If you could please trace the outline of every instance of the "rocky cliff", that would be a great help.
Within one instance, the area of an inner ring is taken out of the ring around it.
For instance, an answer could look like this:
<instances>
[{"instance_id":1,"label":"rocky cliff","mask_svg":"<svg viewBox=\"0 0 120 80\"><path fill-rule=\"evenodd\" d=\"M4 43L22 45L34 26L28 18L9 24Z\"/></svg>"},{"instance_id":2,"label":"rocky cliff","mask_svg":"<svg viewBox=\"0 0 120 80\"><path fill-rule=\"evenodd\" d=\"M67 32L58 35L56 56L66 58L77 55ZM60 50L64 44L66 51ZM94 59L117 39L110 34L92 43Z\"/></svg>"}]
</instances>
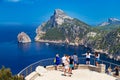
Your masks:
<instances>
[{"instance_id":1,"label":"rocky cliff","mask_svg":"<svg viewBox=\"0 0 120 80\"><path fill-rule=\"evenodd\" d=\"M26 33L22 32L18 34L17 39L18 37L18 42L22 43L26 43L31 42L31 39L30 38Z\"/></svg>"},{"instance_id":2,"label":"rocky cliff","mask_svg":"<svg viewBox=\"0 0 120 80\"><path fill-rule=\"evenodd\" d=\"M66 39L70 42L75 43L76 39L76 38L82 40L82 39L90 30L91 29L89 25L77 19L73 18L70 18L72 17L66 15L66 13L65 13L61 10L60 9L56 9L54 12L54 13L47 22L46 22L39 26L36 30L37 35L35 39L36 41L40 39L49 40L59 40L66 41ZM79 43L78 39L77 42L78 43Z\"/></svg>"},{"instance_id":3,"label":"rocky cliff","mask_svg":"<svg viewBox=\"0 0 120 80\"><path fill-rule=\"evenodd\" d=\"M99 45L101 49L103 49L107 50L107 51L111 56L115 56L114 57L117 61L119 59L120 61L120 55L119 57L120 53L120 28L116 29L110 32L102 38L101 42L102 43L97 45Z\"/></svg>"},{"instance_id":4,"label":"rocky cliff","mask_svg":"<svg viewBox=\"0 0 120 80\"><path fill-rule=\"evenodd\" d=\"M103 23L102 26L98 27L92 27L89 25L75 18L73 18L69 16L63 11L59 9L56 9L53 14L48 21L40 25L36 30L37 36L36 34L35 40L38 41L42 40L42 41L46 40L47 41L58 41L67 43L71 45L84 45L93 49L94 50L102 52L105 52L109 54L107 55L116 59L116 60L120 59L119 55L120 55L120 24L120 20L115 18L110 18L109 17L108 22Z\"/></svg>"}]
</instances>

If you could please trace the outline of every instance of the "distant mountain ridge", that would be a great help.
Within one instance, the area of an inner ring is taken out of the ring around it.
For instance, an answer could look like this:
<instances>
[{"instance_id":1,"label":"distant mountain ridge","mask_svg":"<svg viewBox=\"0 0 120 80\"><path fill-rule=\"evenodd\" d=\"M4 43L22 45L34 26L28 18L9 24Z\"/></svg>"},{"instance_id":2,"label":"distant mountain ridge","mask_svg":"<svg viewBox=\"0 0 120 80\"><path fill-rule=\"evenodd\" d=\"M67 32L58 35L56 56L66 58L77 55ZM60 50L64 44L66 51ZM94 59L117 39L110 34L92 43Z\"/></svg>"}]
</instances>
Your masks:
<instances>
[{"instance_id":1,"label":"distant mountain ridge","mask_svg":"<svg viewBox=\"0 0 120 80\"><path fill-rule=\"evenodd\" d=\"M91 27L91 26L75 18L73 18L69 16L63 11L61 9L57 9L53 12L55 13L50 17L50 19L39 26L36 30L37 36L36 34L35 41L50 41L54 42L58 41L72 45L83 45L93 48L91 49L102 50L103 52L110 53L107 55L112 55L113 57L120 60L118 52L120 52L120 48L119 50L120 45L118 45L116 44L120 44L120 41L118 36L116 35L120 35L120 31L116 28L119 28L120 24L120 20L115 18L110 18L107 20L109 21L102 24L101 24L102 26L95 27ZM117 54L118 57L116 58L116 55L113 55L113 53Z\"/></svg>"},{"instance_id":2,"label":"distant mountain ridge","mask_svg":"<svg viewBox=\"0 0 120 80\"><path fill-rule=\"evenodd\" d=\"M107 22L104 22L99 25L100 26L105 26L109 25L118 24L120 25L120 20L116 18L109 18Z\"/></svg>"},{"instance_id":3,"label":"distant mountain ridge","mask_svg":"<svg viewBox=\"0 0 120 80\"><path fill-rule=\"evenodd\" d=\"M99 27L98 28L102 30L112 30L118 28L120 28L120 20L116 18L109 18L107 22L104 22L98 25Z\"/></svg>"}]
</instances>

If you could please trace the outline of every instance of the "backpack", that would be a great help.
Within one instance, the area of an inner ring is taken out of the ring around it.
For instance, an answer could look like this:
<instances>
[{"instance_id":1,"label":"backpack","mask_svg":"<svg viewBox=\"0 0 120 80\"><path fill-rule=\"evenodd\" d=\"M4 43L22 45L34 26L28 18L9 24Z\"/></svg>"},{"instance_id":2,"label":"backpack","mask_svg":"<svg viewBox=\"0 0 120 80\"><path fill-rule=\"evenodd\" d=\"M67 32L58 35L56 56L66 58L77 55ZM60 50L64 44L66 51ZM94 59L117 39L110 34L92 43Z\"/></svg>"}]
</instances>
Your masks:
<instances>
[{"instance_id":1,"label":"backpack","mask_svg":"<svg viewBox=\"0 0 120 80\"><path fill-rule=\"evenodd\" d=\"M54 63L56 63L56 58L54 58Z\"/></svg>"}]
</instances>

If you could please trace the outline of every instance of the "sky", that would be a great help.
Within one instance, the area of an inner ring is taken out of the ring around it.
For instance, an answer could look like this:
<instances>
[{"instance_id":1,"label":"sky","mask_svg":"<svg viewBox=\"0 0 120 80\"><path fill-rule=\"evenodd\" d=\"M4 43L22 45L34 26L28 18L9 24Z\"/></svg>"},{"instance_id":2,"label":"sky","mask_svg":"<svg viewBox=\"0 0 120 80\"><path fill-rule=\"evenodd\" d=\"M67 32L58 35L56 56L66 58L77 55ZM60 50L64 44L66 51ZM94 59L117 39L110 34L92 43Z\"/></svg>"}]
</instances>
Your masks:
<instances>
[{"instance_id":1,"label":"sky","mask_svg":"<svg viewBox=\"0 0 120 80\"><path fill-rule=\"evenodd\" d=\"M0 24L41 24L43 22L47 21L53 13L55 9L61 9L68 15L74 18L78 18L78 19L87 23L91 25L95 25L101 23L105 21L107 21L108 18L116 18L120 19L120 0L0 0Z\"/></svg>"}]
</instances>

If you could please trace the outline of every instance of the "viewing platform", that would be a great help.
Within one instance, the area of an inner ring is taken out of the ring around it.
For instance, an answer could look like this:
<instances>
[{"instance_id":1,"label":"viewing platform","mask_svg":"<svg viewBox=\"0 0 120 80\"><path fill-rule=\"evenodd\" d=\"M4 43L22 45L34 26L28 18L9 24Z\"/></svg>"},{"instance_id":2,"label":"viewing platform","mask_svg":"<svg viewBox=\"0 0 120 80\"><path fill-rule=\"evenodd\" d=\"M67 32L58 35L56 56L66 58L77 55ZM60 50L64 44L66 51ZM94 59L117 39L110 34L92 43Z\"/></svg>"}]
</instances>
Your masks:
<instances>
[{"instance_id":1,"label":"viewing platform","mask_svg":"<svg viewBox=\"0 0 120 80\"><path fill-rule=\"evenodd\" d=\"M25 80L119 80L119 76L115 77L113 76L114 72L113 71L111 75L109 75L106 73L108 66L112 68L116 66L119 66L120 68L120 65L119 65L105 61L102 61L102 59L98 67L94 66L95 62L95 60L93 59L91 59L91 65L86 65L85 63L85 59L87 58L79 58L79 64L76 69L73 70L71 76L67 75L67 76L62 75L65 73L63 72L62 71L62 65L59 65L59 66L58 70L55 70L54 61L53 63L54 59L53 58L47 59L41 60L37 62L30 65L24 69L20 72L19 71L18 76L23 75L25 78Z\"/></svg>"}]
</instances>

